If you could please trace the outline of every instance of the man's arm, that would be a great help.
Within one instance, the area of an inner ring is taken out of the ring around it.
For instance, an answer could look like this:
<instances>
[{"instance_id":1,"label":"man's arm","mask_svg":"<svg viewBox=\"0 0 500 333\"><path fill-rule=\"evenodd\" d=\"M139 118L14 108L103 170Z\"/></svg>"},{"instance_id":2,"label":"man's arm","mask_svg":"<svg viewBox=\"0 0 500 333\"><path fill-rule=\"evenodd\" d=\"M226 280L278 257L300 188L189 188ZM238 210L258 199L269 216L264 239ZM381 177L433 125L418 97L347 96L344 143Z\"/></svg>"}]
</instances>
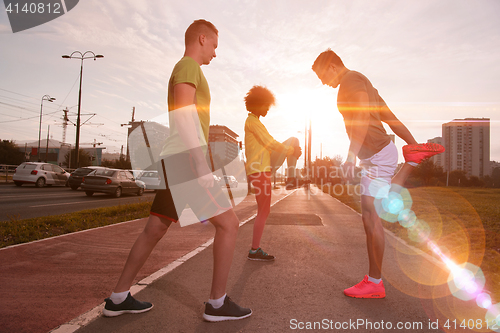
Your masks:
<instances>
[{"instance_id":1,"label":"man's arm","mask_svg":"<svg viewBox=\"0 0 500 333\"><path fill-rule=\"evenodd\" d=\"M395 134L402 139L408 144L417 144L417 142L414 138L411 133L407 128L394 114L388 107L387 105L383 105L380 110L381 120L389 125L394 134Z\"/></svg>"},{"instance_id":2,"label":"man's arm","mask_svg":"<svg viewBox=\"0 0 500 333\"><path fill-rule=\"evenodd\" d=\"M185 145L190 151L196 165L196 169L198 176L198 181L200 185L206 188L214 186L214 182L211 170L208 166L204 153L200 146L200 142L196 132L197 125L195 124L192 112L196 112L196 108L191 111L177 110L179 109L194 104L195 98L196 88L192 85L188 83L180 83L175 85L173 90L174 98L174 111L174 120L181 139Z\"/></svg>"}]
</instances>

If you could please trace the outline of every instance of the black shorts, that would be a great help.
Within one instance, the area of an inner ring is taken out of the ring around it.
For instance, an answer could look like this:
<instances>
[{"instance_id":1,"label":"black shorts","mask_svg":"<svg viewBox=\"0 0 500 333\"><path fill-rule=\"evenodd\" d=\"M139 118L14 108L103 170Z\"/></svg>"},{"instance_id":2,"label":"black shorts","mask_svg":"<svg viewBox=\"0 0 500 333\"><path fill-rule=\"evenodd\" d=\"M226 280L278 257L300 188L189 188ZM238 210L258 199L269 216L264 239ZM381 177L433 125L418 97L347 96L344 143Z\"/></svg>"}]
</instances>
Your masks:
<instances>
[{"instance_id":1,"label":"black shorts","mask_svg":"<svg viewBox=\"0 0 500 333\"><path fill-rule=\"evenodd\" d=\"M232 208L227 197L218 184L214 181L214 186L210 188L204 188L197 183L197 176L193 160L190 154L183 153L167 157L161 160L158 164L158 170L165 188L157 191L151 209L150 214L165 218L175 222L178 222L180 216L188 204L200 222L205 221L215 216Z\"/></svg>"}]
</instances>

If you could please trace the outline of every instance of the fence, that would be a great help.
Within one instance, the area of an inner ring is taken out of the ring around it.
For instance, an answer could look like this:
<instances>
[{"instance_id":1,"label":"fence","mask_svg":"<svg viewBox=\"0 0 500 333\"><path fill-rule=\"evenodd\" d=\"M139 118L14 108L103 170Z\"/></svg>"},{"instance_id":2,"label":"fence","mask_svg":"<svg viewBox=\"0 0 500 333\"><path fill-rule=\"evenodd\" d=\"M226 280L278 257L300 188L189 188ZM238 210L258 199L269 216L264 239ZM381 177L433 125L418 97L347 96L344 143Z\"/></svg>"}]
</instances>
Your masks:
<instances>
[{"instance_id":1,"label":"fence","mask_svg":"<svg viewBox=\"0 0 500 333\"><path fill-rule=\"evenodd\" d=\"M14 165L0 164L0 182L3 183L7 183L12 182L12 175L14 174L15 170L17 167L17 165Z\"/></svg>"}]
</instances>

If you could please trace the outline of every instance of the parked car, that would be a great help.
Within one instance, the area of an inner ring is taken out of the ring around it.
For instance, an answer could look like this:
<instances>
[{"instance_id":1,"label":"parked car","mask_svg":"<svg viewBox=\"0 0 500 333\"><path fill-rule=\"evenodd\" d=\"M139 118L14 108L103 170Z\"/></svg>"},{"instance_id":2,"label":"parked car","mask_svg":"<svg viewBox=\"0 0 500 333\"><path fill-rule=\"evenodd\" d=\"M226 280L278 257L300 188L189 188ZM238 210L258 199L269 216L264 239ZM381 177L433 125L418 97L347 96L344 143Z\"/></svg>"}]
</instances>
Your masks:
<instances>
[{"instance_id":1,"label":"parked car","mask_svg":"<svg viewBox=\"0 0 500 333\"><path fill-rule=\"evenodd\" d=\"M82 167L77 169L71 173L68 180L69 186L70 186L72 190L77 190L80 186L82 182L83 177L87 175L91 172L98 169L104 169L104 167L96 166L89 166L85 167Z\"/></svg>"},{"instance_id":2,"label":"parked car","mask_svg":"<svg viewBox=\"0 0 500 333\"><path fill-rule=\"evenodd\" d=\"M142 196L146 187L145 183L139 180L136 180L131 172L126 170L104 168L95 170L84 176L81 185L82 190L86 193L87 196L91 196L96 192L110 194L115 197L119 197L123 194L130 193L136 194Z\"/></svg>"},{"instance_id":3,"label":"parked car","mask_svg":"<svg viewBox=\"0 0 500 333\"><path fill-rule=\"evenodd\" d=\"M57 185L68 186L69 173L59 166L48 163L38 162L24 162L17 167L13 176L13 180L16 186L21 186L24 184L35 184L36 187L43 187L46 185Z\"/></svg>"},{"instance_id":4,"label":"parked car","mask_svg":"<svg viewBox=\"0 0 500 333\"><path fill-rule=\"evenodd\" d=\"M150 189L155 190L160 189L161 178L160 177L158 171L154 170L146 170L141 173L141 174L137 179L144 182L146 185L146 189Z\"/></svg>"},{"instance_id":5,"label":"parked car","mask_svg":"<svg viewBox=\"0 0 500 333\"><path fill-rule=\"evenodd\" d=\"M224 175L220 181L221 186L225 186L228 184L231 188L239 186L238 185L238 183L235 177L234 176L230 176L226 175L225 177Z\"/></svg>"}]
</instances>

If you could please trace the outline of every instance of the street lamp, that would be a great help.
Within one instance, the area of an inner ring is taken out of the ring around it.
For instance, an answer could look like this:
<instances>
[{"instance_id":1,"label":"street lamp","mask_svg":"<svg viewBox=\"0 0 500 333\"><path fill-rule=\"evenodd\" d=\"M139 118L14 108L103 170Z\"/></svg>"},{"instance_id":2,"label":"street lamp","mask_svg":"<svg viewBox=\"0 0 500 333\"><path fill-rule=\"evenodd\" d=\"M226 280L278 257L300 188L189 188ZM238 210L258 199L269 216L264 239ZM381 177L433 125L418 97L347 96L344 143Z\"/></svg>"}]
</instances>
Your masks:
<instances>
[{"instance_id":1,"label":"street lamp","mask_svg":"<svg viewBox=\"0 0 500 333\"><path fill-rule=\"evenodd\" d=\"M62 58L69 59L73 58L81 60L80 81L79 93L78 106L78 111L76 129L76 142L75 146L76 156L76 168L80 167L79 166L79 151L80 129L80 122L81 100L82 80L83 64L83 60L93 58L95 62L96 58L103 58L103 55L97 55L91 51L87 51L83 54L79 51L75 51L69 55L63 55ZM90 53L92 55L85 56Z\"/></svg>"},{"instance_id":2,"label":"street lamp","mask_svg":"<svg viewBox=\"0 0 500 333\"><path fill-rule=\"evenodd\" d=\"M53 98L48 95L44 95L42 98L41 103L40 117L39 126L39 136L38 143L37 158L39 162L40 160L40 151L41 133L42 115L43 105L43 101L45 100L49 102L53 102L57 98Z\"/></svg>"}]
</instances>

